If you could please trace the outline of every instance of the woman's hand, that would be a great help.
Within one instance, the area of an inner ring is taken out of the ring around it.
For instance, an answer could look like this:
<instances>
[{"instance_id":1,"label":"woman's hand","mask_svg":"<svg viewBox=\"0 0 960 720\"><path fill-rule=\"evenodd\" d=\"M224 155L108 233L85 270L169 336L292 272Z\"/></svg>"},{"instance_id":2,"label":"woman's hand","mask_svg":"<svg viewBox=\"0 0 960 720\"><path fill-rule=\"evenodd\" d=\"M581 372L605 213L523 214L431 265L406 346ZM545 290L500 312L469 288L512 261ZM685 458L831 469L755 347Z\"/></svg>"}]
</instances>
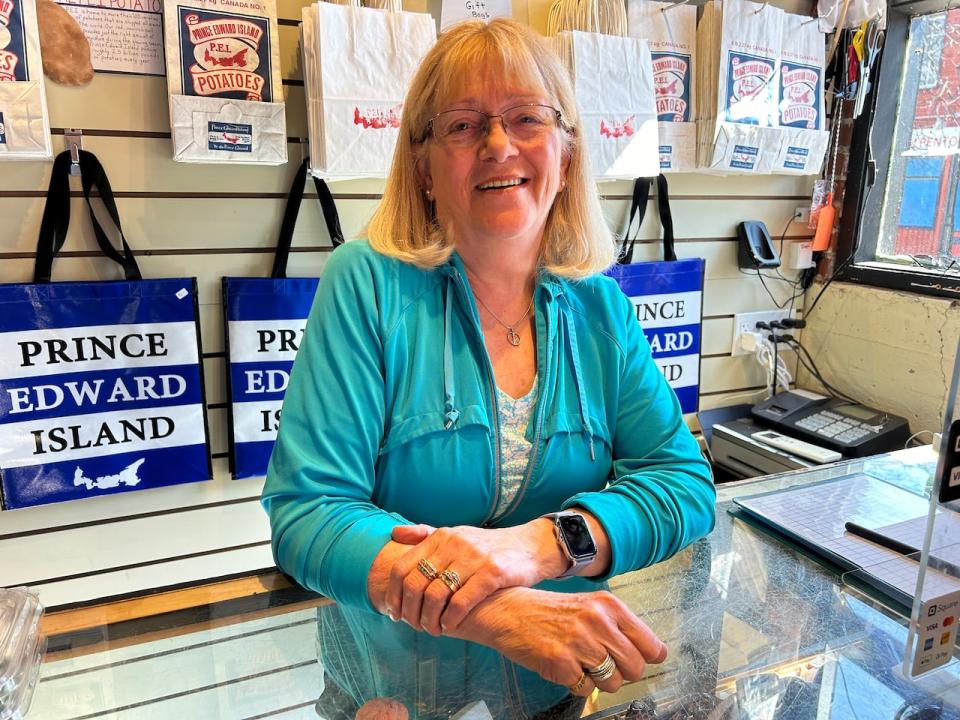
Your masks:
<instances>
[{"instance_id":1,"label":"woman's hand","mask_svg":"<svg viewBox=\"0 0 960 720\"><path fill-rule=\"evenodd\" d=\"M550 682L567 686L577 695L588 696L595 686L606 692L614 692L626 681L635 681L641 678L648 664L664 662L668 649L645 624L621 601L608 591L568 594L524 588L512 588L501 592L478 607L457 636L492 647L511 660L539 674ZM617 669L609 679L595 683L588 675L579 689L573 689L587 668L595 668L603 662L608 653L613 659Z\"/></svg>"},{"instance_id":2,"label":"woman's hand","mask_svg":"<svg viewBox=\"0 0 960 720\"><path fill-rule=\"evenodd\" d=\"M468 526L434 529L424 525L396 527L393 534L393 541L416 546L393 563L385 598L390 617L407 622L411 627L437 635L454 631L468 614L482 601L500 589L515 586L532 586L545 579L558 576L566 569L566 561L555 540L550 521L539 519L518 527L499 529L484 529ZM424 559L439 573L445 570L456 571L462 586L455 592L439 578L430 581L416 566Z\"/></svg>"}]
</instances>

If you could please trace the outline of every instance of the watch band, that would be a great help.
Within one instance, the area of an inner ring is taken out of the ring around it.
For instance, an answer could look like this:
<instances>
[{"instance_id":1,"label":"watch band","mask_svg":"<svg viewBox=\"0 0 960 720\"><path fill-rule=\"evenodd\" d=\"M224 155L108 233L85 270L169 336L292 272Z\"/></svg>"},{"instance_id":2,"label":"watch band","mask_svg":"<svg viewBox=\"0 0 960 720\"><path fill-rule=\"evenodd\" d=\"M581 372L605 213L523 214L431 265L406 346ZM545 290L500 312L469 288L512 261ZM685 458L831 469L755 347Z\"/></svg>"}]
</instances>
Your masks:
<instances>
[{"instance_id":1,"label":"watch band","mask_svg":"<svg viewBox=\"0 0 960 720\"><path fill-rule=\"evenodd\" d=\"M571 562L570 567L560 575L556 579L564 579L575 575L578 569L587 565L595 559L597 553L595 541L588 525L582 514L569 510L547 513L541 517L551 519L554 525L554 533L559 546L567 559ZM577 517L583 522L594 549L591 554L577 556L571 550L560 521L564 517Z\"/></svg>"}]
</instances>

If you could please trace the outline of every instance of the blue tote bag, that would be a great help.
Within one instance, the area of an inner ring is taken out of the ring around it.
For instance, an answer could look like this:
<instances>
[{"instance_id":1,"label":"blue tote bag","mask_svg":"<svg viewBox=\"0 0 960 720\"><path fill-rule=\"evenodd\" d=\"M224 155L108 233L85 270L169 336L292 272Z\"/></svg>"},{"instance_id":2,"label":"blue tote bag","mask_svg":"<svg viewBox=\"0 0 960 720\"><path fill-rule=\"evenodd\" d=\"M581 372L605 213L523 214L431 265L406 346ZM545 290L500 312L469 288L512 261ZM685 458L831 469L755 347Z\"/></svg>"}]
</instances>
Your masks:
<instances>
[{"instance_id":1,"label":"blue tote bag","mask_svg":"<svg viewBox=\"0 0 960 720\"><path fill-rule=\"evenodd\" d=\"M8 509L210 479L211 475L203 392L195 278L143 279L133 253L124 237L110 186L100 162L90 153L80 151L82 189L100 250L123 270L124 281L52 282L53 261L65 242L70 213L69 152L55 158L39 236L33 283L0 284L0 485L4 507ZM119 233L122 249L114 249L89 205L95 188Z\"/></svg>"},{"instance_id":2,"label":"blue tote bag","mask_svg":"<svg viewBox=\"0 0 960 720\"><path fill-rule=\"evenodd\" d=\"M673 225L666 178L660 174L656 179L658 209L663 230L663 261L632 263L636 237L630 238L630 230L636 217L638 230L644 219L651 182L650 178L639 178L635 180L631 207L623 237L622 251L618 263L608 272L632 301L638 320L651 347L653 358L677 396L684 414L698 411L702 317L702 304L705 264L702 258L678 259L675 252Z\"/></svg>"},{"instance_id":3,"label":"blue tote bag","mask_svg":"<svg viewBox=\"0 0 960 720\"><path fill-rule=\"evenodd\" d=\"M280 231L270 278L223 277L223 292L227 365L227 392L229 403L229 460L231 473L235 479L264 476L276 436L284 393L318 284L318 278L288 278L286 274L288 258L306 180L308 160L304 160L293 180ZM334 246L342 244L344 240L335 203L325 181L313 178L330 238Z\"/></svg>"}]
</instances>

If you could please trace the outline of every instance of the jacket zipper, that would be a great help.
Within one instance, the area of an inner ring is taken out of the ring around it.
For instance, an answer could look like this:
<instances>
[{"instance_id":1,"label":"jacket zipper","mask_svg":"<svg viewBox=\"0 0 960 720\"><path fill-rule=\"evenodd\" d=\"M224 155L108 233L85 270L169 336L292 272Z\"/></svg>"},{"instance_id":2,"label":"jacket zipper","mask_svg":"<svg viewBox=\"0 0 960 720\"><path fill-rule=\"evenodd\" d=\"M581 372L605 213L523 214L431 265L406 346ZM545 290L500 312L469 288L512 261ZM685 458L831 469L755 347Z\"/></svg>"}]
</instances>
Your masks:
<instances>
[{"instance_id":1,"label":"jacket zipper","mask_svg":"<svg viewBox=\"0 0 960 720\"><path fill-rule=\"evenodd\" d=\"M510 515L520 503L531 480L534 471L539 450L544 412L543 392L541 392L538 399L536 411L536 428L525 474L522 482L515 496L508 506L500 516L498 520L502 520ZM545 345L538 344L538 348L543 347L544 355L549 351L549 336ZM544 382L541 377L546 374L541 372L538 366L538 382ZM549 335L549 326L546 333ZM549 317L546 322L549 324Z\"/></svg>"},{"instance_id":2,"label":"jacket zipper","mask_svg":"<svg viewBox=\"0 0 960 720\"><path fill-rule=\"evenodd\" d=\"M499 406L496 394L495 380L489 356L485 349L486 365L493 414L491 419L494 431L494 486L493 501L489 511L482 522L482 526L488 526L494 514L500 498L501 471L499 412ZM466 302L467 298L465 283L459 271L455 269L454 272ZM482 329L475 323L475 329L479 334L482 343L483 341Z\"/></svg>"}]
</instances>

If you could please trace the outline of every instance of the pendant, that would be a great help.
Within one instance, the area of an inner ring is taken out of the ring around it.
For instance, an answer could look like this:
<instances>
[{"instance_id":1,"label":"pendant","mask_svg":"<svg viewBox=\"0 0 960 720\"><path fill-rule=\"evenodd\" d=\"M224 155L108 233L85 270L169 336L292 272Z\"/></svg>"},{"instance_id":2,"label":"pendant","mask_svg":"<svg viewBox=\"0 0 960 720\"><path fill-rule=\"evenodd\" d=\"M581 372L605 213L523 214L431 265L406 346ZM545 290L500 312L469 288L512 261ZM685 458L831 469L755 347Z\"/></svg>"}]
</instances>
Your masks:
<instances>
[{"instance_id":1,"label":"pendant","mask_svg":"<svg viewBox=\"0 0 960 720\"><path fill-rule=\"evenodd\" d=\"M520 345L520 337L516 331L512 327L508 327L507 338L511 345L515 347Z\"/></svg>"}]
</instances>

